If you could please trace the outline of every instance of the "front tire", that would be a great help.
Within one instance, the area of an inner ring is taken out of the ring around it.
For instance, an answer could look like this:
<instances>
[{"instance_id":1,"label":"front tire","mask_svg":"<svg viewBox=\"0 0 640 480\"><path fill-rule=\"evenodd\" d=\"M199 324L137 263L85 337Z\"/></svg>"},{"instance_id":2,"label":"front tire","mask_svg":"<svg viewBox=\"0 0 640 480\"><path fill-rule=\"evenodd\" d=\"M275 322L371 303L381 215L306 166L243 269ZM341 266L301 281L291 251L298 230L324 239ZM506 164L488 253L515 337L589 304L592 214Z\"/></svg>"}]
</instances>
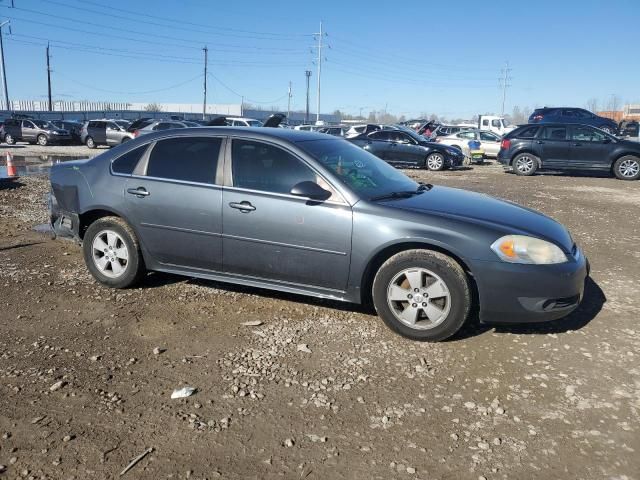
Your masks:
<instances>
[{"instance_id":1,"label":"front tire","mask_svg":"<svg viewBox=\"0 0 640 480\"><path fill-rule=\"evenodd\" d=\"M86 265L93 277L100 283L108 287L122 289L135 285L145 273L145 267L139 242L135 234L131 228L125 221L118 217L109 216L101 218L91 224L85 233L83 240L83 252Z\"/></svg>"},{"instance_id":2,"label":"front tire","mask_svg":"<svg viewBox=\"0 0 640 480\"><path fill-rule=\"evenodd\" d=\"M444 170L445 166L445 161L444 156L440 153L434 152L429 155L426 159L426 166L428 170L435 171L440 171Z\"/></svg>"},{"instance_id":3,"label":"front tire","mask_svg":"<svg viewBox=\"0 0 640 480\"><path fill-rule=\"evenodd\" d=\"M37 136L37 144L41 146L47 146L48 142L48 139L46 135L42 134L41 134Z\"/></svg>"},{"instance_id":4,"label":"front tire","mask_svg":"<svg viewBox=\"0 0 640 480\"><path fill-rule=\"evenodd\" d=\"M93 149L94 149L97 147L93 138L89 136L85 140L85 144L88 148Z\"/></svg>"},{"instance_id":5,"label":"front tire","mask_svg":"<svg viewBox=\"0 0 640 480\"><path fill-rule=\"evenodd\" d=\"M513 159L512 166L514 171L517 175L524 176L529 176L534 175L538 168L539 163L539 159L534 155L527 153L523 153L518 155Z\"/></svg>"},{"instance_id":6,"label":"front tire","mask_svg":"<svg viewBox=\"0 0 640 480\"><path fill-rule=\"evenodd\" d=\"M15 145L16 142L14 138L11 134L6 134L4 139L6 144L9 145Z\"/></svg>"},{"instance_id":7,"label":"front tire","mask_svg":"<svg viewBox=\"0 0 640 480\"><path fill-rule=\"evenodd\" d=\"M640 158L631 155L627 155L620 158L614 163L613 170L614 173L617 178L623 180L636 180L640 178Z\"/></svg>"},{"instance_id":8,"label":"front tire","mask_svg":"<svg viewBox=\"0 0 640 480\"><path fill-rule=\"evenodd\" d=\"M441 253L429 250L408 250L397 254L388 259L379 269L374 279L372 293L374 305L379 316L394 331L407 338L422 341L441 341L453 336L463 325L470 312L472 297L466 274L460 265L450 257Z\"/></svg>"}]
</instances>

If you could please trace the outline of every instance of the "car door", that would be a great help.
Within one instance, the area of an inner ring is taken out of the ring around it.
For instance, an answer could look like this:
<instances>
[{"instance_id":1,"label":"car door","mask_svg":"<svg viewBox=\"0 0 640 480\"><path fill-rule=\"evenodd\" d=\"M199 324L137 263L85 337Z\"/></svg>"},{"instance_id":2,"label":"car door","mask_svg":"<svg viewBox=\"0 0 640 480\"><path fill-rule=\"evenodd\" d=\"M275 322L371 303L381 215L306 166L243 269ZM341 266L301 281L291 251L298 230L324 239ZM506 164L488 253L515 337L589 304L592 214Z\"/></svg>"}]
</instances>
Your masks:
<instances>
[{"instance_id":1,"label":"car door","mask_svg":"<svg viewBox=\"0 0 640 480\"><path fill-rule=\"evenodd\" d=\"M158 140L151 145L131 177L127 180L124 193L131 220L143 246L154 260L166 266L220 271L222 267L221 213L222 193L218 172L219 159L224 138L204 135L176 137Z\"/></svg>"},{"instance_id":2,"label":"car door","mask_svg":"<svg viewBox=\"0 0 640 480\"><path fill-rule=\"evenodd\" d=\"M396 154L401 160L401 162L406 164L423 166L425 164L426 154L425 150L417 144L419 143L405 133L400 131L392 131L391 135L396 144Z\"/></svg>"},{"instance_id":3,"label":"car door","mask_svg":"<svg viewBox=\"0 0 640 480\"><path fill-rule=\"evenodd\" d=\"M111 146L116 145L120 143L121 134L121 130L119 126L114 122L106 122L105 130L106 136L106 143Z\"/></svg>"},{"instance_id":4,"label":"car door","mask_svg":"<svg viewBox=\"0 0 640 480\"><path fill-rule=\"evenodd\" d=\"M88 129L88 136L91 136L93 139L95 144L103 145L107 144L106 121L93 121L89 122Z\"/></svg>"},{"instance_id":5,"label":"car door","mask_svg":"<svg viewBox=\"0 0 640 480\"><path fill-rule=\"evenodd\" d=\"M501 137L491 132L480 131L478 135L481 143L481 146L487 156L497 157L500 147L501 141Z\"/></svg>"},{"instance_id":6,"label":"car door","mask_svg":"<svg viewBox=\"0 0 640 480\"><path fill-rule=\"evenodd\" d=\"M352 209L337 192L301 157L280 146L257 140L234 138L226 159L223 201L223 257L224 271L231 274L341 291L346 288L349 271L352 223ZM333 193L327 201L314 201L289 194L292 186L304 181L312 181Z\"/></svg>"},{"instance_id":7,"label":"car door","mask_svg":"<svg viewBox=\"0 0 640 480\"><path fill-rule=\"evenodd\" d=\"M536 139L534 141L536 151L542 162L542 166L546 168L570 168L570 144L568 136L568 127L565 125L551 125L542 127Z\"/></svg>"},{"instance_id":8,"label":"car door","mask_svg":"<svg viewBox=\"0 0 640 480\"><path fill-rule=\"evenodd\" d=\"M22 120L22 128L21 137L24 141L31 142L35 142L37 136L38 130L36 126L32 121L28 120Z\"/></svg>"},{"instance_id":9,"label":"car door","mask_svg":"<svg viewBox=\"0 0 640 480\"><path fill-rule=\"evenodd\" d=\"M373 132L368 135L366 142L363 148L378 157L390 163L397 162L391 149L396 147L392 146L389 131L385 130L381 130L379 131Z\"/></svg>"},{"instance_id":10,"label":"car door","mask_svg":"<svg viewBox=\"0 0 640 480\"><path fill-rule=\"evenodd\" d=\"M571 141L570 158L571 168L582 169L609 170L610 166L608 159L608 154L610 139L605 134L590 126L586 126L574 125L571 129Z\"/></svg>"}]
</instances>

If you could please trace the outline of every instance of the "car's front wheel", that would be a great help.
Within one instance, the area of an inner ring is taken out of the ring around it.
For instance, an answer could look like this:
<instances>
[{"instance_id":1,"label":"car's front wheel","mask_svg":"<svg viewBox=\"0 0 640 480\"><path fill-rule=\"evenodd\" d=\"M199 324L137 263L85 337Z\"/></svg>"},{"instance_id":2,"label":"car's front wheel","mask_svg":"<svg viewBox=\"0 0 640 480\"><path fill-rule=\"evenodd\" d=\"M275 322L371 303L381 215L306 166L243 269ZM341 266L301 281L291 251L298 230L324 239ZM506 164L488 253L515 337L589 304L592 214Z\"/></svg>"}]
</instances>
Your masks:
<instances>
[{"instance_id":1,"label":"car's front wheel","mask_svg":"<svg viewBox=\"0 0 640 480\"><path fill-rule=\"evenodd\" d=\"M471 305L471 291L467 277L461 266L449 256L430 250L408 250L397 254L388 259L379 269L374 279L372 293L374 305L378 314L390 328L401 335L411 339L425 341L441 341L454 335L462 326L468 317Z\"/></svg>"},{"instance_id":2,"label":"car's front wheel","mask_svg":"<svg viewBox=\"0 0 640 480\"><path fill-rule=\"evenodd\" d=\"M640 158L631 155L627 155L620 158L614 163L613 170L616 177L623 180L636 180L640 178Z\"/></svg>"},{"instance_id":3,"label":"car's front wheel","mask_svg":"<svg viewBox=\"0 0 640 480\"><path fill-rule=\"evenodd\" d=\"M426 165L428 170L437 171L442 171L445 167L445 160L443 154L436 152L429 154L426 160Z\"/></svg>"},{"instance_id":4,"label":"car's front wheel","mask_svg":"<svg viewBox=\"0 0 640 480\"><path fill-rule=\"evenodd\" d=\"M87 137L85 141L85 144L88 148L93 149L97 147L93 138L89 136L90 137Z\"/></svg>"},{"instance_id":5,"label":"car's front wheel","mask_svg":"<svg viewBox=\"0 0 640 480\"><path fill-rule=\"evenodd\" d=\"M113 288L127 288L137 283L144 274L145 268L138 239L129 225L122 218L109 216L101 218L90 225L83 238L83 250L85 262L90 272L94 278L104 285Z\"/></svg>"},{"instance_id":6,"label":"car's front wheel","mask_svg":"<svg viewBox=\"0 0 640 480\"><path fill-rule=\"evenodd\" d=\"M527 153L523 153L516 156L513 161L512 166L514 171L517 175L526 176L530 176L534 174L538 168L538 158L531 154Z\"/></svg>"}]
</instances>

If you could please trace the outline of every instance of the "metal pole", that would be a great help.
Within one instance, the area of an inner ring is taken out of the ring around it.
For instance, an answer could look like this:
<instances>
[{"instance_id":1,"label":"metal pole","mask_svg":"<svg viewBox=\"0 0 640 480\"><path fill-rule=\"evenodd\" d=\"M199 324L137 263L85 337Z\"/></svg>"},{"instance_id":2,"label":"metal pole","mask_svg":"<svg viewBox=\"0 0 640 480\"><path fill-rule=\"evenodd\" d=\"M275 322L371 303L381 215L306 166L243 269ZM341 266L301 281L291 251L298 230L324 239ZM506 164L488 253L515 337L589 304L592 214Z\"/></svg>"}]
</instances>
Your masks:
<instances>
[{"instance_id":1,"label":"metal pole","mask_svg":"<svg viewBox=\"0 0 640 480\"><path fill-rule=\"evenodd\" d=\"M241 116L244 116L244 96L242 96L241 99Z\"/></svg>"},{"instance_id":2,"label":"metal pole","mask_svg":"<svg viewBox=\"0 0 640 480\"><path fill-rule=\"evenodd\" d=\"M206 117L207 97L207 74L208 52L208 48L206 45L203 49L204 53L204 89L203 110L202 117L203 121Z\"/></svg>"},{"instance_id":3,"label":"metal pole","mask_svg":"<svg viewBox=\"0 0 640 480\"><path fill-rule=\"evenodd\" d=\"M322 21L320 23L320 29L318 37L318 65L317 94L317 105L316 122L319 122L320 118L321 98L321 82L322 60L322 40L323 36Z\"/></svg>"},{"instance_id":4,"label":"metal pole","mask_svg":"<svg viewBox=\"0 0 640 480\"><path fill-rule=\"evenodd\" d=\"M505 65L504 74L504 78L502 79L503 85L502 84L503 90L502 104L501 113L501 117L504 117L505 104L506 100L506 93L508 85L510 68L509 67L509 62L507 61Z\"/></svg>"},{"instance_id":5,"label":"metal pole","mask_svg":"<svg viewBox=\"0 0 640 480\"><path fill-rule=\"evenodd\" d=\"M310 78L312 73L309 69L305 71L306 79L306 104L305 119L305 123L308 124L309 122L309 96L310 82Z\"/></svg>"},{"instance_id":6,"label":"metal pole","mask_svg":"<svg viewBox=\"0 0 640 480\"><path fill-rule=\"evenodd\" d=\"M6 107L7 111L11 111L9 100L7 83L5 62L4 55L4 50L2 36L2 27L8 24L10 22L5 20L0 26L0 52L2 72L2 79L4 88L4 92Z\"/></svg>"},{"instance_id":7,"label":"metal pole","mask_svg":"<svg viewBox=\"0 0 640 480\"><path fill-rule=\"evenodd\" d=\"M287 120L290 116L290 108L292 93L292 83L293 82L289 81L288 94L288 101L287 116Z\"/></svg>"},{"instance_id":8,"label":"metal pole","mask_svg":"<svg viewBox=\"0 0 640 480\"><path fill-rule=\"evenodd\" d=\"M49 43L47 44L46 53L47 68L48 90L48 111L53 111L52 104L52 100L51 79L50 56L50 50Z\"/></svg>"}]
</instances>

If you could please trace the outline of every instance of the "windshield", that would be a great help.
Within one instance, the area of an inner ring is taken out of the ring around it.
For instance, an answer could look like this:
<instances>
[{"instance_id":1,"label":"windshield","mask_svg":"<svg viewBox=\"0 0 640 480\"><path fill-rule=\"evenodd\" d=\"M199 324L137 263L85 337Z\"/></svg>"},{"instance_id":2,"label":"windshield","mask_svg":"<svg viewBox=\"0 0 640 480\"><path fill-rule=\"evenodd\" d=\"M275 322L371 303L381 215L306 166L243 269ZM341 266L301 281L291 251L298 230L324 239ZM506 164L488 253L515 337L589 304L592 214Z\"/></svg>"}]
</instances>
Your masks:
<instances>
[{"instance_id":1,"label":"windshield","mask_svg":"<svg viewBox=\"0 0 640 480\"><path fill-rule=\"evenodd\" d=\"M261 127L263 126L262 122L255 120L248 120L247 122L250 127Z\"/></svg>"},{"instance_id":2,"label":"windshield","mask_svg":"<svg viewBox=\"0 0 640 480\"><path fill-rule=\"evenodd\" d=\"M506 119L502 119L503 127L508 127L512 124Z\"/></svg>"},{"instance_id":3,"label":"windshield","mask_svg":"<svg viewBox=\"0 0 640 480\"><path fill-rule=\"evenodd\" d=\"M418 184L393 167L357 146L340 139L327 139L301 142L298 145L309 153L319 162L338 176L343 183L361 197L369 199L395 192L414 191L418 188Z\"/></svg>"}]
</instances>

